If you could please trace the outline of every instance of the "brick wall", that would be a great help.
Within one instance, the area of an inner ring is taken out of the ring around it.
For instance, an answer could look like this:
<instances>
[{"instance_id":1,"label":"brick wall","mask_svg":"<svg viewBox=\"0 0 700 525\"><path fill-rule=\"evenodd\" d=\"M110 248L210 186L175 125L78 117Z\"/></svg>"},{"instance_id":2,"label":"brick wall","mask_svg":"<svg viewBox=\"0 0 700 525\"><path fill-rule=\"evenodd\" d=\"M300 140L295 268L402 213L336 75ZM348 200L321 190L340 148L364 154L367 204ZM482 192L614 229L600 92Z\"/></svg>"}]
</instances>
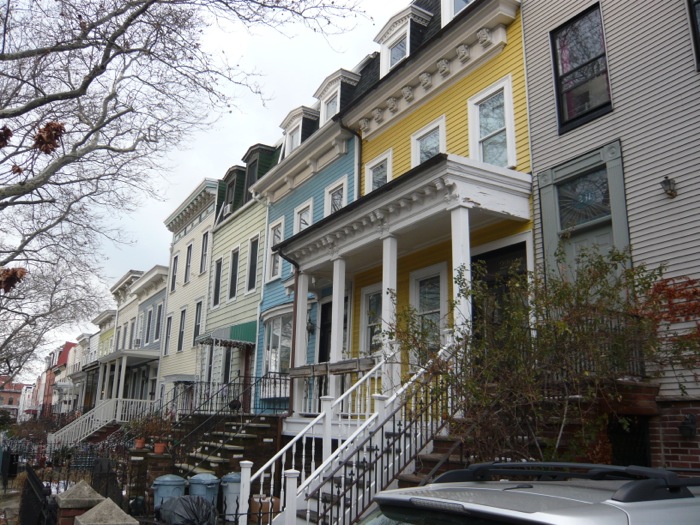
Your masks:
<instances>
[{"instance_id":1,"label":"brick wall","mask_svg":"<svg viewBox=\"0 0 700 525\"><path fill-rule=\"evenodd\" d=\"M684 419L686 414L694 414L700 422L700 400L666 401L658 400L659 416L652 418L650 422L650 442L652 466L657 467L684 468L695 468L700 469L700 434L690 439L683 438L679 430L680 425Z\"/></svg>"}]
</instances>

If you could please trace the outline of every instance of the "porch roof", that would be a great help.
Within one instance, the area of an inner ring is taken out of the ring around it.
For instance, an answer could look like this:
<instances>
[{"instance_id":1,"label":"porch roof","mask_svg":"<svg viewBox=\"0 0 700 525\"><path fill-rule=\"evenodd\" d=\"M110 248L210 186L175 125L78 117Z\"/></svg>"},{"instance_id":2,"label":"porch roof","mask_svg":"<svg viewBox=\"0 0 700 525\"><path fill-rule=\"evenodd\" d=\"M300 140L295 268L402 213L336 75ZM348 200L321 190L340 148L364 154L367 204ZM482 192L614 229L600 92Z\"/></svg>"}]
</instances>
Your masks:
<instances>
[{"instance_id":1,"label":"porch roof","mask_svg":"<svg viewBox=\"0 0 700 525\"><path fill-rule=\"evenodd\" d=\"M129 367L138 366L159 359L159 349L141 349L131 349L119 350L103 356L99 357L98 360L101 363L109 363L119 360L126 355L127 359L127 366Z\"/></svg>"},{"instance_id":2,"label":"porch roof","mask_svg":"<svg viewBox=\"0 0 700 525\"><path fill-rule=\"evenodd\" d=\"M377 242L384 235L394 235L409 251L450 238L451 226L450 210L459 206L470 208L470 230L474 231L502 221L526 222L531 220L531 175L455 155L439 154L337 212L310 226L301 232L275 245L272 249L298 264L302 270L315 270L331 261L328 255L345 257L356 269L381 260L381 243Z\"/></svg>"}]
</instances>

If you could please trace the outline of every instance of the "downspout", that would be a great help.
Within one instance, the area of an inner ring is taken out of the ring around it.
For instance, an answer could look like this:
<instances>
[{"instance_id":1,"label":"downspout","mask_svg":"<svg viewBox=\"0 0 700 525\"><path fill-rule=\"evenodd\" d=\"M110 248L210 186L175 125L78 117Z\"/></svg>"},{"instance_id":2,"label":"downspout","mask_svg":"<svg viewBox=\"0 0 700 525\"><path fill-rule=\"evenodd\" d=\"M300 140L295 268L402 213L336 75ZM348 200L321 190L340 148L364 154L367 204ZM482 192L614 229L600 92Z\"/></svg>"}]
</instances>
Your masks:
<instances>
[{"instance_id":1,"label":"downspout","mask_svg":"<svg viewBox=\"0 0 700 525\"><path fill-rule=\"evenodd\" d=\"M296 323L298 282L298 277L300 269L298 262L290 258L281 251L278 250L277 253L294 267L294 281L293 290L294 296L292 312L292 340L290 360L292 367L296 361L296 335L297 327ZM294 389L290 383L289 396L288 416L292 416L292 408L294 405Z\"/></svg>"}]
</instances>

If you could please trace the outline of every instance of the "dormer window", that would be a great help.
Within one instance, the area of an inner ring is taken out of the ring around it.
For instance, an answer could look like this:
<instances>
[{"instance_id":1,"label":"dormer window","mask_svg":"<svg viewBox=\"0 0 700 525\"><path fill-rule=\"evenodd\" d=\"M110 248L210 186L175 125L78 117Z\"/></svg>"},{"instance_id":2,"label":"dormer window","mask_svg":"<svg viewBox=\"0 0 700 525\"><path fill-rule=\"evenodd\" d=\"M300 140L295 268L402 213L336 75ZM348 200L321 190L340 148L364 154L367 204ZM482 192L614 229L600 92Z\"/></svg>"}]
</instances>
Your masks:
<instances>
[{"instance_id":1,"label":"dormer window","mask_svg":"<svg viewBox=\"0 0 700 525\"><path fill-rule=\"evenodd\" d=\"M319 125L319 111L308 107L302 106L290 112L281 125L282 128L285 132L286 138L284 142L284 148L283 157L287 157L318 129Z\"/></svg>"},{"instance_id":2,"label":"dormer window","mask_svg":"<svg viewBox=\"0 0 700 525\"><path fill-rule=\"evenodd\" d=\"M443 28L446 25L466 7L475 0L442 0L441 16L442 14L442 24Z\"/></svg>"},{"instance_id":3,"label":"dormer window","mask_svg":"<svg viewBox=\"0 0 700 525\"><path fill-rule=\"evenodd\" d=\"M301 128L298 126L290 131L288 135L287 142L287 153L290 153L300 145L301 132Z\"/></svg>"},{"instance_id":4,"label":"dormer window","mask_svg":"<svg viewBox=\"0 0 700 525\"><path fill-rule=\"evenodd\" d=\"M392 68L400 61L407 56L407 36L405 33L397 42L390 46L390 68Z\"/></svg>"},{"instance_id":5,"label":"dormer window","mask_svg":"<svg viewBox=\"0 0 700 525\"><path fill-rule=\"evenodd\" d=\"M351 99L354 88L360 80L360 75L351 71L340 69L327 77L313 96L320 101L320 125L322 126L327 122L342 109L341 101Z\"/></svg>"},{"instance_id":6,"label":"dormer window","mask_svg":"<svg viewBox=\"0 0 700 525\"><path fill-rule=\"evenodd\" d=\"M412 32L416 31L420 32L429 22L433 14L413 4L392 17L374 40L381 45L380 68L380 77L385 75L403 60L410 56L411 51L410 46Z\"/></svg>"},{"instance_id":7,"label":"dormer window","mask_svg":"<svg viewBox=\"0 0 700 525\"><path fill-rule=\"evenodd\" d=\"M324 110L323 121L326 122L335 115L338 111L338 94L336 91L324 104Z\"/></svg>"}]
</instances>

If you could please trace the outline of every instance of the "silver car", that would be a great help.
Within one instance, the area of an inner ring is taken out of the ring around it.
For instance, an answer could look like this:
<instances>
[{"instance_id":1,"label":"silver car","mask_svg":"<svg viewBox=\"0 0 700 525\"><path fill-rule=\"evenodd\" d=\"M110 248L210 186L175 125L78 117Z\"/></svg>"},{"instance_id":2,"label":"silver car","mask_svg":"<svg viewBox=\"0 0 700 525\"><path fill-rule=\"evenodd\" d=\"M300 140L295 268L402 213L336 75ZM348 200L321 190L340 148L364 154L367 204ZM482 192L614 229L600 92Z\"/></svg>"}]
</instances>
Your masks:
<instances>
[{"instance_id":1,"label":"silver car","mask_svg":"<svg viewBox=\"0 0 700 525\"><path fill-rule=\"evenodd\" d=\"M379 508L361 521L361 525L484 525L513 524L529 525L546 524L569 525L672 525L700 525L700 478L684 477L679 473L661 469L569 463L486 463L473 465L468 469L448 472L435 480L432 484L421 487L385 491L374 496Z\"/></svg>"}]
</instances>

